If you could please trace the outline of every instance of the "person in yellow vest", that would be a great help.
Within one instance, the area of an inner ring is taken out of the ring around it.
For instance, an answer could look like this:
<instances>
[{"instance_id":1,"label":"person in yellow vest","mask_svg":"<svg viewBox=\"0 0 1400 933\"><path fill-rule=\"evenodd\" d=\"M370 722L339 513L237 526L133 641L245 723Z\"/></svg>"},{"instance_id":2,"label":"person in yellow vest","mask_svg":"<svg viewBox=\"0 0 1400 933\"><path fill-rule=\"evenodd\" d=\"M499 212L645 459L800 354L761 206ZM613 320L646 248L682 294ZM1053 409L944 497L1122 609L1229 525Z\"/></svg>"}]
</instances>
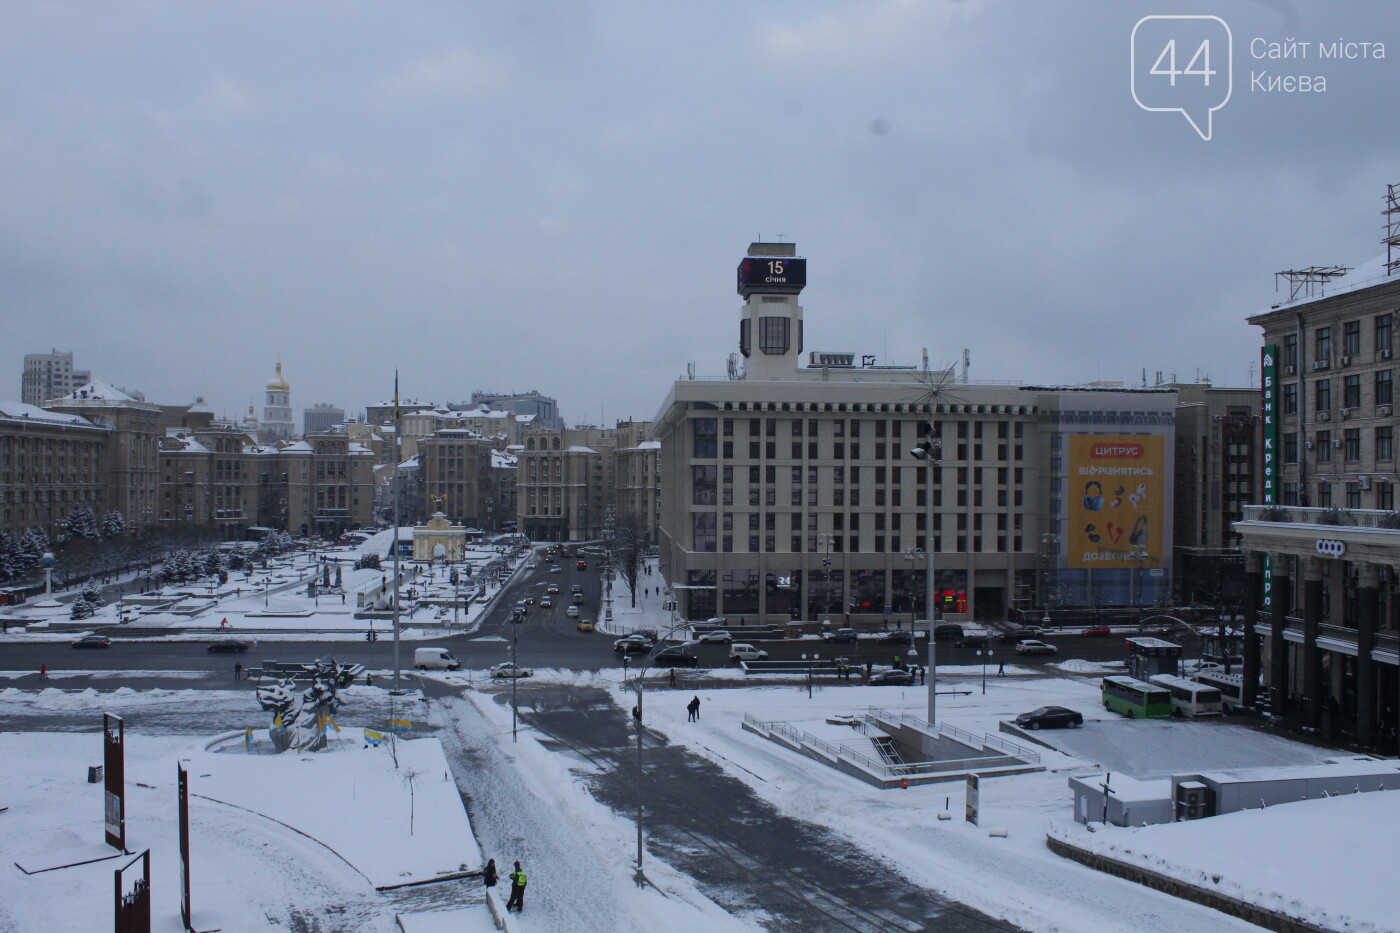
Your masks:
<instances>
[{"instance_id":1,"label":"person in yellow vest","mask_svg":"<svg viewBox=\"0 0 1400 933\"><path fill-rule=\"evenodd\" d=\"M514 861L514 870L508 876L511 882L511 893L506 906L508 910L523 911L523 898L527 882L527 878L519 861Z\"/></svg>"}]
</instances>

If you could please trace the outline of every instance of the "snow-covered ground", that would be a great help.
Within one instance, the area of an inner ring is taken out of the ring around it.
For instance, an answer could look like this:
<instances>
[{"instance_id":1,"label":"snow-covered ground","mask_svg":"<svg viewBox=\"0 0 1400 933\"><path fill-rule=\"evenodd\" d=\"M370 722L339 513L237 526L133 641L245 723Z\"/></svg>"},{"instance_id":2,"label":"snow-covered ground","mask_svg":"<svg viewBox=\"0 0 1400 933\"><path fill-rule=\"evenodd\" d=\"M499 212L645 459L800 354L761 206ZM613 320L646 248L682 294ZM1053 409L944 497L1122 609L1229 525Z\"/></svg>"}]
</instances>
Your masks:
<instances>
[{"instance_id":1,"label":"snow-covered ground","mask_svg":"<svg viewBox=\"0 0 1400 933\"><path fill-rule=\"evenodd\" d=\"M207 579L191 585L172 585L146 594L174 601L176 611L153 611L154 606L141 607L134 586L127 600L110 600L81 625L96 628L119 624L123 615L129 624L145 628L168 628L218 631L233 637L249 631L274 639L280 630L304 639L304 632L321 632L323 638L358 637L371 625L386 629L387 621L370 622L355 618L362 592L370 605L381 599L382 586L392 571L387 560L381 570L353 568L353 561L361 552L385 554L392 533L389 529L357 548L293 553L272 559L268 568L231 572L225 584ZM472 631L488 603L475 601L455 612L432 601L453 599L460 591L449 583L450 569L426 568L404 561L403 632L407 638L433 638L444 632ZM13 629L0 640L72 639L74 632L70 604L44 607L28 604L6 609L7 617L28 621L27 630ZM339 568L342 592L312 593L307 584L323 580L322 556L332 561L330 576L333 585ZM479 569L502 556L493 545L467 550L465 560ZM477 581L462 584L461 595L468 596L478 588ZM499 583L486 584L489 595L499 591ZM518 567L524 560L508 557L509 567ZM209 634L193 634L186 637L207 640ZM46 633L48 627L61 625L61 630ZM107 633L120 639L120 631Z\"/></svg>"},{"instance_id":2,"label":"snow-covered ground","mask_svg":"<svg viewBox=\"0 0 1400 933\"><path fill-rule=\"evenodd\" d=\"M1376 852L1385 852L1400 796L1378 793L1135 831L1108 829L1093 834L1073 822L1067 778L1113 762L1140 775L1241 764L1280 765L1321 760L1327 752L1231 724L1127 721L1103 712L1093 682L1029 676L992 678L984 697L977 670L949 671L948 688L972 692L939 698L940 719L973 733L996 732L999 720L1050 702L1079 709L1088 721L1082 729L1039 733L1064 751L1041 750L1045 772L982 782L980 827L962 820L962 783L881 791L740 729L744 713L837 735L846 727L826 725L827 716L878 707L921 714L926 700L918 688L819 685L811 699L799 685L649 691L646 703L647 724L723 768L787 815L825 826L884 859L913 882L1032 931L1120 930L1177 933L1255 929L1242 921L1097 872L1053 854L1044 846L1047 833L1138 855L1147 866L1197 880L1201 872L1221 877L1228 892L1336 924L1343 914L1381 930L1398 909L1382 889L1353 899L1357 887L1385 888ZM363 931L388 931L390 910L370 890L396 871L433 872L494 857L504 873L518 857L532 877L522 929L734 931L759 929L762 914L728 915L691 878L648 856L649 889L631 884L634 823L593 799L587 780L588 765L526 727L512 744L509 708L485 690L469 689L463 697L434 700L423 715L455 764L455 782L443 780L440 757L422 765L416 793L449 793L420 814L456 803L456 790L471 794L478 854L447 854L448 838L467 833L459 826L431 845L441 855L412 867L387 844L383 860L356 848L355 820L374 810L370 844L406 824L406 783L371 787L335 759L383 763L384 751L356 746L324 757L335 793L250 803L239 769L256 769L271 756L203 752L189 737L128 735L133 786L131 815L135 845L154 845L158 903L173 903L174 758L189 759L197 792L285 819L311 810L315 835L350 862L262 817L200 799L196 805L196 894L206 906L248 920L244 930L294 904L305 912L345 910ZM100 839L100 787L84 783L86 767L101 757L97 735L0 734L0 749L14 778L1 789L0 860ZM0 871L0 930L87 930L77 919L106 906L111 874L91 867L33 876ZM0 689L0 716L126 710L133 720L179 704L212 709L247 701L246 694L199 691L67 691L52 686L40 693ZM609 689L623 709L635 701L617 672L538 671L535 678ZM274 766L311 774L323 765L284 755ZM688 723L684 706L693 694L702 698L701 720ZM418 922L451 926L453 918L421 915ZM367 702L377 688L355 687Z\"/></svg>"}]
</instances>

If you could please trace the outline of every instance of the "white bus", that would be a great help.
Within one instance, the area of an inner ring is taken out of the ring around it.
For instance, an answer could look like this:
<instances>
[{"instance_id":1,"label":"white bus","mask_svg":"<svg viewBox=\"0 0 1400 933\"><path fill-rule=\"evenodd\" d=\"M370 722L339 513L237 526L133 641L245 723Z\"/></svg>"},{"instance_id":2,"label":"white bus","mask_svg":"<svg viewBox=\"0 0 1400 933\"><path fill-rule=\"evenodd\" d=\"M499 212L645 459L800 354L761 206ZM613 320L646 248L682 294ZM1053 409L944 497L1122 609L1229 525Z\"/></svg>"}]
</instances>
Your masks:
<instances>
[{"instance_id":1,"label":"white bus","mask_svg":"<svg viewBox=\"0 0 1400 933\"><path fill-rule=\"evenodd\" d=\"M1228 712L1242 706L1243 684L1243 676L1239 674L1226 674L1220 671L1203 671L1194 675L1193 679L1200 684L1215 688L1219 691L1224 708Z\"/></svg>"},{"instance_id":2,"label":"white bus","mask_svg":"<svg viewBox=\"0 0 1400 933\"><path fill-rule=\"evenodd\" d=\"M1221 692L1217 687L1208 685L1173 675L1162 674L1150 677L1149 681L1168 690L1171 695L1173 713L1178 716L1192 718L1202 716L1223 715L1223 704Z\"/></svg>"}]
</instances>

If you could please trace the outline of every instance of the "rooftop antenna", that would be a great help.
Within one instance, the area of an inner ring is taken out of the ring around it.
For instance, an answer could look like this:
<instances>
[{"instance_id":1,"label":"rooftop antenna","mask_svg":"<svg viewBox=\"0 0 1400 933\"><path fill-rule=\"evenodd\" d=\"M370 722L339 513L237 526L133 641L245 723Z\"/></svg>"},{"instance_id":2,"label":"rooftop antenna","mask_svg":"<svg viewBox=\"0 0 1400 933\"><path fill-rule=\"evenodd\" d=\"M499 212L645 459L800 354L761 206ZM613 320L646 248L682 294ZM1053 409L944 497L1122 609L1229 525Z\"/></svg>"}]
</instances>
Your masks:
<instances>
[{"instance_id":1,"label":"rooftop antenna","mask_svg":"<svg viewBox=\"0 0 1400 933\"><path fill-rule=\"evenodd\" d=\"M1325 286L1331 278L1343 276L1351 271L1351 267L1339 266L1311 266L1298 269L1286 270L1275 273L1276 292L1281 278L1289 283L1289 302L1297 301L1300 295L1310 299L1315 297L1319 286Z\"/></svg>"},{"instance_id":2,"label":"rooftop antenna","mask_svg":"<svg viewBox=\"0 0 1400 933\"><path fill-rule=\"evenodd\" d=\"M1387 250L1387 275L1394 274L1400 269L1400 185L1390 184L1387 188L1383 213L1384 220L1384 240Z\"/></svg>"},{"instance_id":3,"label":"rooftop antenna","mask_svg":"<svg viewBox=\"0 0 1400 933\"><path fill-rule=\"evenodd\" d=\"M967 348L963 348L963 381L965 384L969 382L970 356L970 350Z\"/></svg>"}]
</instances>

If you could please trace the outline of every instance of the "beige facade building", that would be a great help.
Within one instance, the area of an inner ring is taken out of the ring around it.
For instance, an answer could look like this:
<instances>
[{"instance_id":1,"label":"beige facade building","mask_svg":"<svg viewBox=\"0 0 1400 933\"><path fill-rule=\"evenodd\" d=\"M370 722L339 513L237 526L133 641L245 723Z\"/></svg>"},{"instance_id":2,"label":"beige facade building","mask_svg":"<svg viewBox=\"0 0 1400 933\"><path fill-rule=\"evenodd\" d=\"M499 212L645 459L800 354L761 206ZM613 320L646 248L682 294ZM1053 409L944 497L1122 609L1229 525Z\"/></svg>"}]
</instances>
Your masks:
<instances>
[{"instance_id":1,"label":"beige facade building","mask_svg":"<svg viewBox=\"0 0 1400 933\"><path fill-rule=\"evenodd\" d=\"M424 498L423 507L432 513L441 512L451 520L467 527L483 527L487 520L487 501L492 481L491 464L497 442L466 430L442 430L418 440L418 452Z\"/></svg>"},{"instance_id":2,"label":"beige facade building","mask_svg":"<svg viewBox=\"0 0 1400 933\"><path fill-rule=\"evenodd\" d=\"M27 354L24 358L22 375L21 402L36 407L42 406L44 402L67 395L91 381L90 371L77 370L73 368L73 357L71 352L60 352L55 349L48 354Z\"/></svg>"},{"instance_id":3,"label":"beige facade building","mask_svg":"<svg viewBox=\"0 0 1400 933\"><path fill-rule=\"evenodd\" d=\"M1336 269L1301 285L1292 299L1248 320L1263 329L1265 457L1262 504L1250 507L1233 529L1242 536L1252 583L1250 605L1260 615L1248 617L1244 647L1244 701L1327 738L1393 754L1400 725L1400 519L1396 513L1395 329L1400 311L1400 241L1376 259L1338 278Z\"/></svg>"},{"instance_id":4,"label":"beige facade building","mask_svg":"<svg viewBox=\"0 0 1400 933\"><path fill-rule=\"evenodd\" d=\"M561 541L582 541L600 538L607 518L607 507L613 504L611 493L614 462L612 433L596 427L577 427L559 430L534 431L527 434L519 455L516 479L518 530L534 540Z\"/></svg>"},{"instance_id":5,"label":"beige facade building","mask_svg":"<svg viewBox=\"0 0 1400 933\"><path fill-rule=\"evenodd\" d=\"M677 380L658 412L661 564L687 618L833 618L860 624L926 618L925 549L933 550L940 617L1002 619L1013 606L1051 603L1117 605L1152 603L1170 590L1173 390L1110 386L1036 387L955 383L951 373L875 364L874 358L845 352L804 352L804 314L797 298L805 282L805 265L792 244L753 244L739 269L741 365L732 363L730 378ZM942 455L932 468L910 455L931 434Z\"/></svg>"},{"instance_id":6,"label":"beige facade building","mask_svg":"<svg viewBox=\"0 0 1400 933\"><path fill-rule=\"evenodd\" d=\"M77 415L98 426L108 430L108 440L103 449L103 468L106 484L105 509L120 512L124 517L128 531L139 531L156 524L158 475L157 456L160 434L158 427L161 411L158 406L138 401L107 384L94 380L62 398L49 401L44 407L54 413Z\"/></svg>"},{"instance_id":7,"label":"beige facade building","mask_svg":"<svg viewBox=\"0 0 1400 933\"><path fill-rule=\"evenodd\" d=\"M100 516L107 508L106 449L111 432L78 415L55 412L18 402L0 402L0 491L0 530L14 535L30 527L49 531L75 507L88 507Z\"/></svg>"}]
</instances>

